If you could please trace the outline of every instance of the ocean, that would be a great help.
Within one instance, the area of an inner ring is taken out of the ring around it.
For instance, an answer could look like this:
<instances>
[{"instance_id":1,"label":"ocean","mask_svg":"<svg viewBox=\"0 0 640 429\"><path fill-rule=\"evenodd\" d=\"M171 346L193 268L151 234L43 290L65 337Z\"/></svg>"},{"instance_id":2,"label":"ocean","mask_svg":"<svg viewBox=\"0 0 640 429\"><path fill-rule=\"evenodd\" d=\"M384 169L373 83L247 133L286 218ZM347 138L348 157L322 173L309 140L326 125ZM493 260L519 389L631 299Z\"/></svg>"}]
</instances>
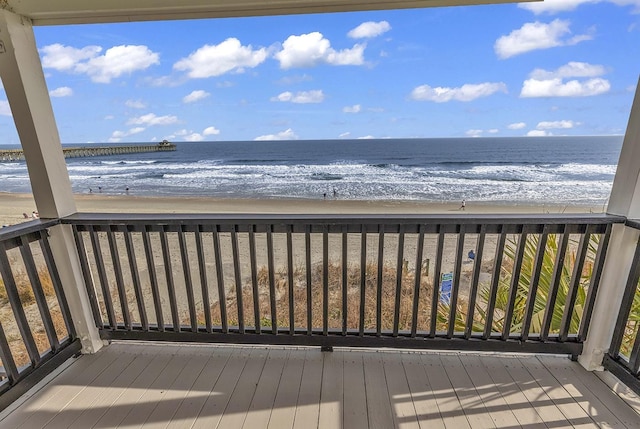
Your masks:
<instances>
[{"instance_id":1,"label":"ocean","mask_svg":"<svg viewBox=\"0 0 640 429\"><path fill-rule=\"evenodd\" d=\"M178 142L177 151L72 159L67 160L74 193L126 194L153 196L200 196L246 198L287 198L318 199L329 198L360 200L407 200L432 202L467 201L494 203L598 205L605 204L609 196L623 140L623 136L591 136L583 137L456 138L229 142ZM0 192L31 192L25 163L0 161Z\"/></svg>"}]
</instances>

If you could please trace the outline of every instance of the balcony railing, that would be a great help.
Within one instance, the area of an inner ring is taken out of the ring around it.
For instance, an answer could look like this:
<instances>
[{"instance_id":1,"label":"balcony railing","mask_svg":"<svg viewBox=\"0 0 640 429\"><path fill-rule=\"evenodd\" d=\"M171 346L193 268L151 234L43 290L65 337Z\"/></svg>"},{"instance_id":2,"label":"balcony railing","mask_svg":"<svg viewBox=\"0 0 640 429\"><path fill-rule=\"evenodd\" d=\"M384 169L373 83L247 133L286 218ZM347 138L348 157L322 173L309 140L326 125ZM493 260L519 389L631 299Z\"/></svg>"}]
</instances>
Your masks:
<instances>
[{"instance_id":1,"label":"balcony railing","mask_svg":"<svg viewBox=\"0 0 640 429\"><path fill-rule=\"evenodd\" d=\"M235 216L77 214L61 220L33 222L0 230L0 351L3 379L0 385L0 409L8 404L80 349L49 241L48 230L60 223L72 225L93 319L103 339L123 339L313 345L323 347L344 346L491 351L579 354L588 331L613 223L624 223L624 218L603 215L454 217L450 216ZM630 277L615 344L607 362L622 363L637 377L639 341L634 337L638 329L628 310L640 275L639 249Z\"/></svg>"},{"instance_id":2,"label":"balcony railing","mask_svg":"<svg viewBox=\"0 0 640 429\"><path fill-rule=\"evenodd\" d=\"M629 274L611 345L604 361L605 368L615 374L629 386L640 393L640 335L638 335L640 326L640 241L639 239ZM634 221L628 220L626 224L628 227L640 230L640 221Z\"/></svg>"},{"instance_id":3,"label":"balcony railing","mask_svg":"<svg viewBox=\"0 0 640 429\"><path fill-rule=\"evenodd\" d=\"M382 347L516 351L579 354L588 329L612 224L624 219L610 216L479 216L475 217L399 216L342 216L330 218L317 216L238 216L82 215L62 219L64 223L72 223L95 323L104 339L145 339L152 340Z\"/></svg>"},{"instance_id":4,"label":"balcony railing","mask_svg":"<svg viewBox=\"0 0 640 429\"><path fill-rule=\"evenodd\" d=\"M48 222L35 221L24 225L4 228L0 232L0 357L2 366L0 388L0 409L4 408L31 387L44 376L80 350L80 342L76 339L76 335L49 242L47 228L55 225L58 221Z\"/></svg>"}]
</instances>

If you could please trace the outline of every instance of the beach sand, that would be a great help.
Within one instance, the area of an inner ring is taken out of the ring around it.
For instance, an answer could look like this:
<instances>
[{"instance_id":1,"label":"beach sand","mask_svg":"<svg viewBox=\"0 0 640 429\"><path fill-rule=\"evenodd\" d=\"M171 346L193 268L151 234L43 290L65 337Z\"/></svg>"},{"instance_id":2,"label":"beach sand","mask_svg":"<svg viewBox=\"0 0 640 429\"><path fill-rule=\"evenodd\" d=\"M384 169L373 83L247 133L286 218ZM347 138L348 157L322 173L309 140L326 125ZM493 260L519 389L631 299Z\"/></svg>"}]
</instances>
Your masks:
<instances>
[{"instance_id":1,"label":"beach sand","mask_svg":"<svg viewBox=\"0 0 640 429\"><path fill-rule=\"evenodd\" d=\"M534 205L506 204L466 201L465 211L460 209L461 202L451 202L445 203L413 201L375 201L319 199L227 199L200 197L147 197L131 195L79 194L75 196L78 212L106 213L216 213L227 214L240 213L263 214L461 214L476 214L541 213L602 213L605 208L585 205ZM36 208L32 194L0 193L0 224L11 225L30 220L23 217L23 213L30 215Z\"/></svg>"}]
</instances>

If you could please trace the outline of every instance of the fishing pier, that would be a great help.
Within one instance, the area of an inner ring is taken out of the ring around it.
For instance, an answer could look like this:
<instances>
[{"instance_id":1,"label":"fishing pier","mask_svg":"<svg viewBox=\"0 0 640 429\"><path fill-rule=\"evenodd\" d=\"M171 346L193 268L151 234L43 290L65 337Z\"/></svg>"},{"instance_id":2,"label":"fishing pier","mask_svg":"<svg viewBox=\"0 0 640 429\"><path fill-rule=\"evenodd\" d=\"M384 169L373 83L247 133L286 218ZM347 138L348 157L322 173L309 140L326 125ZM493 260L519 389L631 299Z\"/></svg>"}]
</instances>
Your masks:
<instances>
[{"instance_id":1,"label":"fishing pier","mask_svg":"<svg viewBox=\"0 0 640 429\"><path fill-rule=\"evenodd\" d=\"M63 148L64 158L88 157L101 156L118 155L139 153L172 151L176 151L176 145L165 140L161 143L155 144L129 145L98 146L70 147ZM18 149L12 150L0 150L0 161L8 161L25 160L23 150Z\"/></svg>"}]
</instances>

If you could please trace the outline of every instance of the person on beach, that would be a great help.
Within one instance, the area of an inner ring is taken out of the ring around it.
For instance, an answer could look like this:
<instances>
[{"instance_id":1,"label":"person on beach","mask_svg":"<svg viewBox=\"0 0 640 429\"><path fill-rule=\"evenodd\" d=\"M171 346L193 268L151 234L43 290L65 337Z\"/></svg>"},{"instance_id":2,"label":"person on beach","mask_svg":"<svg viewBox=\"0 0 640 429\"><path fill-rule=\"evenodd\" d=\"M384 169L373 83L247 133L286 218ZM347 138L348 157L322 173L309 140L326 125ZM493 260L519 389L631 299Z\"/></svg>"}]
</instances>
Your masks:
<instances>
[{"instance_id":1,"label":"person on beach","mask_svg":"<svg viewBox=\"0 0 640 429\"><path fill-rule=\"evenodd\" d=\"M461 205L460 210L464 211L466 206L466 202L463 198Z\"/></svg>"},{"instance_id":2,"label":"person on beach","mask_svg":"<svg viewBox=\"0 0 640 429\"><path fill-rule=\"evenodd\" d=\"M39 216L38 212L34 211L32 211L32 218L35 219L39 218Z\"/></svg>"}]
</instances>

